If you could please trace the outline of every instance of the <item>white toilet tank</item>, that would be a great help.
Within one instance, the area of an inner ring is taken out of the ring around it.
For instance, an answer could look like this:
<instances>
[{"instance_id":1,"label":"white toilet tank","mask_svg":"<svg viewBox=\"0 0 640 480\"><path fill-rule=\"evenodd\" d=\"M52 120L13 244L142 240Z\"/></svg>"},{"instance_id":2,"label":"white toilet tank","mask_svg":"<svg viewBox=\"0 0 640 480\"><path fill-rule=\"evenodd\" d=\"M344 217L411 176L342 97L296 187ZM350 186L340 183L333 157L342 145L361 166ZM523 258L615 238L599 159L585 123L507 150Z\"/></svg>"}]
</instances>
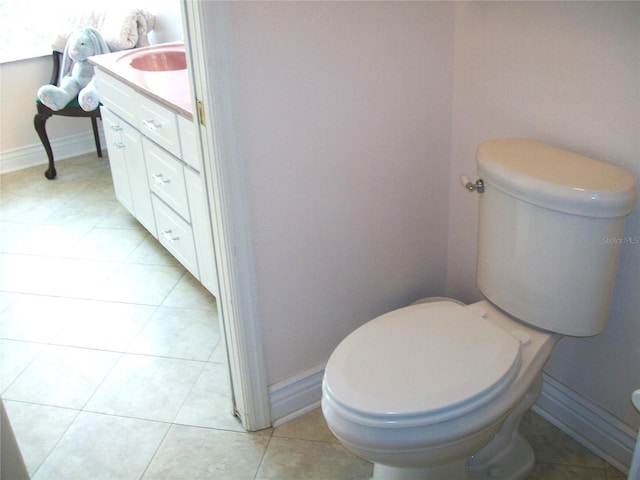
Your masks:
<instances>
[{"instance_id":1,"label":"white toilet tank","mask_svg":"<svg viewBox=\"0 0 640 480\"><path fill-rule=\"evenodd\" d=\"M497 139L480 144L476 155L478 171L484 183L484 193L480 194L477 282L479 289L491 302L518 319L546 330L573 336L589 336L598 334L604 329L608 316L620 249L627 239L623 236L624 218L633 210L637 196L635 177L621 168L535 141L523 139Z\"/></svg>"}]
</instances>

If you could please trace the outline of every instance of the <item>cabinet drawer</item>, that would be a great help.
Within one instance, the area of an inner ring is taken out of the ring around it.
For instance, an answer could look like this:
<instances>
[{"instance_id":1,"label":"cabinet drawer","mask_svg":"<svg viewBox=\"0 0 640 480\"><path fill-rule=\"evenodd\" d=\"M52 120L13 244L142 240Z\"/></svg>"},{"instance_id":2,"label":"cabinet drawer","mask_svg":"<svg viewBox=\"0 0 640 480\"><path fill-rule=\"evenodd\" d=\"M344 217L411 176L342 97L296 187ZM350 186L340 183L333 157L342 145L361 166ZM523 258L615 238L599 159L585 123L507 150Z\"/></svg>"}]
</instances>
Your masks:
<instances>
[{"instance_id":1,"label":"cabinet drawer","mask_svg":"<svg viewBox=\"0 0 640 480\"><path fill-rule=\"evenodd\" d=\"M144 152L147 168L149 188L185 219L190 222L189 207L185 184L184 168L181 162L147 139L143 137L143 144Z\"/></svg>"},{"instance_id":2,"label":"cabinet drawer","mask_svg":"<svg viewBox=\"0 0 640 480\"><path fill-rule=\"evenodd\" d=\"M191 226L167 206L158 198L153 196L152 200L154 209L159 242L171 253L197 278L199 278L196 253Z\"/></svg>"},{"instance_id":3,"label":"cabinet drawer","mask_svg":"<svg viewBox=\"0 0 640 480\"><path fill-rule=\"evenodd\" d=\"M97 88L101 103L114 113L132 125L137 125L138 120L138 106L142 97L135 90L124 83L105 73L99 69L95 69L95 79Z\"/></svg>"},{"instance_id":4,"label":"cabinet drawer","mask_svg":"<svg viewBox=\"0 0 640 480\"><path fill-rule=\"evenodd\" d=\"M181 157L177 119L177 114L171 110L143 96L140 96L138 124L142 133L149 138L153 140L161 146L177 157Z\"/></svg>"}]
</instances>

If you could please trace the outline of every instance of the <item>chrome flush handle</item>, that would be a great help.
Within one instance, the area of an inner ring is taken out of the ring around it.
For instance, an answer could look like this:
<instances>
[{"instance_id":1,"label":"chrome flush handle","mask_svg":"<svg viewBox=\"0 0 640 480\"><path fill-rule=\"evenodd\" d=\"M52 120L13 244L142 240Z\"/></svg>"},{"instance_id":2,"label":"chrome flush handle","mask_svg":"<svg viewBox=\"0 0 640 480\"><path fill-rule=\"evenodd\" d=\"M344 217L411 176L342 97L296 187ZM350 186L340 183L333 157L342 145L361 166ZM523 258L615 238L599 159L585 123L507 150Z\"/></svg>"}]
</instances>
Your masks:
<instances>
[{"instance_id":1,"label":"chrome flush handle","mask_svg":"<svg viewBox=\"0 0 640 480\"><path fill-rule=\"evenodd\" d=\"M460 179L462 184L467 190L471 192L475 191L478 193L484 193L484 183L482 179L478 179L474 184L471 180L467 175L461 175Z\"/></svg>"}]
</instances>

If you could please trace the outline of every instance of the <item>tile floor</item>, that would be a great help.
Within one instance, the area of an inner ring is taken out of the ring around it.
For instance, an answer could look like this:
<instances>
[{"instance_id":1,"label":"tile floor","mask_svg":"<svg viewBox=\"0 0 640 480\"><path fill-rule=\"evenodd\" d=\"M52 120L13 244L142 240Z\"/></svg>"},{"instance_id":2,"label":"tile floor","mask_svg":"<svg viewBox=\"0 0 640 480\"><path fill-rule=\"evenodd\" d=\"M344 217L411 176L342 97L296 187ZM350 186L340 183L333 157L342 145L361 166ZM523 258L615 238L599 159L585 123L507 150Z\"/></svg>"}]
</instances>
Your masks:
<instances>
[{"instance_id":1,"label":"tile floor","mask_svg":"<svg viewBox=\"0 0 640 480\"><path fill-rule=\"evenodd\" d=\"M280 427L248 434L231 415L224 354L214 300L114 199L107 160L88 155L59 162L57 180L45 180L42 166L0 176L0 390L30 474L34 480L171 479L205 480L280 479L369 479L372 466L347 453L328 430L318 409ZM532 412L524 418L523 430L535 449L538 463L529 479L564 479L623 480L624 476Z\"/></svg>"}]
</instances>

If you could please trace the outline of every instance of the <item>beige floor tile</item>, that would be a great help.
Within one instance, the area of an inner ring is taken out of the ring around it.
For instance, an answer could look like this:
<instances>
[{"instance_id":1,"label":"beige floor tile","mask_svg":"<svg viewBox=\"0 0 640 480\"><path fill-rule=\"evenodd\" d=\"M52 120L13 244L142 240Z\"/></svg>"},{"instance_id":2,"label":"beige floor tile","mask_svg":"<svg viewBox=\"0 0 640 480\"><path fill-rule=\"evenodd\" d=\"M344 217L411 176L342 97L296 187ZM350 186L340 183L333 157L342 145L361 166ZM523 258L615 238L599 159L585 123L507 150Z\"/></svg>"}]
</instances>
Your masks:
<instances>
[{"instance_id":1,"label":"beige floor tile","mask_svg":"<svg viewBox=\"0 0 640 480\"><path fill-rule=\"evenodd\" d=\"M125 354L105 379L85 407L86 411L166 422L172 422L175 418L204 367L204 362L138 355Z\"/></svg>"},{"instance_id":2,"label":"beige floor tile","mask_svg":"<svg viewBox=\"0 0 640 480\"><path fill-rule=\"evenodd\" d=\"M51 197L44 197L40 198L35 195L26 196L7 192L2 193L0 187L0 202L3 206L0 210L0 220L4 221L49 224L55 217L55 212L58 208L58 204L51 201Z\"/></svg>"},{"instance_id":3,"label":"beige floor tile","mask_svg":"<svg viewBox=\"0 0 640 480\"><path fill-rule=\"evenodd\" d=\"M81 259L104 260L119 262L123 261L144 241L148 234L136 229L127 229L103 228L95 227L79 239L74 242L68 242L66 246L58 248L58 254L64 257Z\"/></svg>"},{"instance_id":4,"label":"beige floor tile","mask_svg":"<svg viewBox=\"0 0 640 480\"><path fill-rule=\"evenodd\" d=\"M173 423L243 432L245 431L238 419L232 415L232 402L229 384L229 373L227 365L208 363L205 367Z\"/></svg>"},{"instance_id":5,"label":"beige floor tile","mask_svg":"<svg viewBox=\"0 0 640 480\"><path fill-rule=\"evenodd\" d=\"M54 210L51 220L59 224L68 224L98 226L104 219L110 217L115 209L119 206L115 199L88 203L85 198L79 197L71 199Z\"/></svg>"},{"instance_id":6,"label":"beige floor tile","mask_svg":"<svg viewBox=\"0 0 640 480\"><path fill-rule=\"evenodd\" d=\"M18 299L19 295L18 294L5 292L0 291L0 314L1 314ZM0 337L2 337L2 330L0 325Z\"/></svg>"},{"instance_id":7,"label":"beige floor tile","mask_svg":"<svg viewBox=\"0 0 640 480\"><path fill-rule=\"evenodd\" d=\"M274 429L273 435L279 437L293 438L297 439L321 441L326 442L339 443L338 439L335 437L328 427L321 410L318 408L294 420Z\"/></svg>"},{"instance_id":8,"label":"beige floor tile","mask_svg":"<svg viewBox=\"0 0 640 480\"><path fill-rule=\"evenodd\" d=\"M557 428L533 412L529 412L523 416L520 428L521 433L529 442L534 450L537 462L543 464L559 464L604 469L604 462L597 456Z\"/></svg>"},{"instance_id":9,"label":"beige floor tile","mask_svg":"<svg viewBox=\"0 0 640 480\"><path fill-rule=\"evenodd\" d=\"M4 404L8 413L19 447L29 474L32 476L59 441L80 412L76 410L5 400Z\"/></svg>"},{"instance_id":10,"label":"beige floor tile","mask_svg":"<svg viewBox=\"0 0 640 480\"><path fill-rule=\"evenodd\" d=\"M228 360L226 346L223 336L216 346L210 357L207 361L214 363L228 364Z\"/></svg>"},{"instance_id":11,"label":"beige floor tile","mask_svg":"<svg viewBox=\"0 0 640 480\"><path fill-rule=\"evenodd\" d=\"M0 257L0 269L4 273L0 278L0 289L10 292L78 298L94 298L90 295L99 294L102 286L107 278L121 266L117 263L105 261L69 259L42 256L3 254Z\"/></svg>"},{"instance_id":12,"label":"beige floor tile","mask_svg":"<svg viewBox=\"0 0 640 480\"><path fill-rule=\"evenodd\" d=\"M269 435L233 432L173 425L142 479L149 480L187 480L202 479L231 480L254 480L257 471L269 440Z\"/></svg>"},{"instance_id":13,"label":"beige floor tile","mask_svg":"<svg viewBox=\"0 0 640 480\"><path fill-rule=\"evenodd\" d=\"M280 480L296 480L304 478L306 480L324 480L331 479L350 480L362 480L370 478L373 468L371 464L356 457L344 449L341 444L292 439L272 436L264 458L255 480L275 479Z\"/></svg>"},{"instance_id":14,"label":"beige floor tile","mask_svg":"<svg viewBox=\"0 0 640 480\"><path fill-rule=\"evenodd\" d=\"M100 385L107 374L114 366L121 354L116 353L70 347L52 346L47 346L40 353L3 394L4 399L14 400L75 409L81 409Z\"/></svg>"},{"instance_id":15,"label":"beige floor tile","mask_svg":"<svg viewBox=\"0 0 640 480\"><path fill-rule=\"evenodd\" d=\"M605 474L604 469L600 468L593 468L577 466L539 463L535 465L534 470L530 475L526 477L526 480L607 480Z\"/></svg>"},{"instance_id":16,"label":"beige floor tile","mask_svg":"<svg viewBox=\"0 0 640 480\"><path fill-rule=\"evenodd\" d=\"M34 255L57 256L62 252L68 251L70 245L74 245L82 239L90 232L92 227L72 225L46 225L29 223L9 222L0 222L0 252L7 253Z\"/></svg>"},{"instance_id":17,"label":"beige floor tile","mask_svg":"<svg viewBox=\"0 0 640 480\"><path fill-rule=\"evenodd\" d=\"M64 312L66 316L64 326L51 341L56 344L120 352L124 352L135 337L156 311L157 307L153 306L79 299L69 299Z\"/></svg>"},{"instance_id":18,"label":"beige floor tile","mask_svg":"<svg viewBox=\"0 0 640 480\"><path fill-rule=\"evenodd\" d=\"M88 413L81 413L62 437L59 443L33 476L33 480L68 480L91 479L136 480L140 478L170 426L164 423Z\"/></svg>"},{"instance_id":19,"label":"beige floor tile","mask_svg":"<svg viewBox=\"0 0 640 480\"><path fill-rule=\"evenodd\" d=\"M152 236L148 235L145 239L126 259L126 263L132 263L154 265L159 265L180 266L179 262ZM126 214L131 218L133 218L130 214Z\"/></svg>"},{"instance_id":20,"label":"beige floor tile","mask_svg":"<svg viewBox=\"0 0 640 480\"><path fill-rule=\"evenodd\" d=\"M187 271L185 274L163 302L162 306L210 310L217 311L216 299L203 285Z\"/></svg>"},{"instance_id":21,"label":"beige floor tile","mask_svg":"<svg viewBox=\"0 0 640 480\"><path fill-rule=\"evenodd\" d=\"M178 282L184 273L184 268L173 266L130 264L124 263L118 265L109 275L102 278L83 292L83 298L89 298L115 302L136 303L150 305L160 305Z\"/></svg>"},{"instance_id":22,"label":"beige floor tile","mask_svg":"<svg viewBox=\"0 0 640 480\"><path fill-rule=\"evenodd\" d=\"M15 295L14 302L5 309L0 315L0 337L7 339L46 343L51 341L59 332L69 324L69 318L68 313L74 303L74 299L35 295Z\"/></svg>"},{"instance_id":23,"label":"beige floor tile","mask_svg":"<svg viewBox=\"0 0 640 480\"><path fill-rule=\"evenodd\" d=\"M99 179L101 180L91 179L84 183L76 198L85 202L86 203L105 202L107 201L112 202L114 198L114 192L112 182L108 179Z\"/></svg>"},{"instance_id":24,"label":"beige floor tile","mask_svg":"<svg viewBox=\"0 0 640 480\"><path fill-rule=\"evenodd\" d=\"M128 352L142 354L194 360L207 361L220 340L220 332L217 314L213 311L178 308L158 307L154 314L127 348Z\"/></svg>"},{"instance_id":25,"label":"beige floor tile","mask_svg":"<svg viewBox=\"0 0 640 480\"><path fill-rule=\"evenodd\" d=\"M610 465L606 464L605 467L606 479L609 480L627 480L627 475L621 472L615 468Z\"/></svg>"},{"instance_id":26,"label":"beige floor tile","mask_svg":"<svg viewBox=\"0 0 640 480\"><path fill-rule=\"evenodd\" d=\"M118 203L113 204L113 208L110 212L99 219L96 226L103 228L126 228L137 229L144 232L148 231L120 204Z\"/></svg>"},{"instance_id":27,"label":"beige floor tile","mask_svg":"<svg viewBox=\"0 0 640 480\"><path fill-rule=\"evenodd\" d=\"M44 347L42 344L2 339L0 339L0 394L12 384L15 380L37 356Z\"/></svg>"}]
</instances>

